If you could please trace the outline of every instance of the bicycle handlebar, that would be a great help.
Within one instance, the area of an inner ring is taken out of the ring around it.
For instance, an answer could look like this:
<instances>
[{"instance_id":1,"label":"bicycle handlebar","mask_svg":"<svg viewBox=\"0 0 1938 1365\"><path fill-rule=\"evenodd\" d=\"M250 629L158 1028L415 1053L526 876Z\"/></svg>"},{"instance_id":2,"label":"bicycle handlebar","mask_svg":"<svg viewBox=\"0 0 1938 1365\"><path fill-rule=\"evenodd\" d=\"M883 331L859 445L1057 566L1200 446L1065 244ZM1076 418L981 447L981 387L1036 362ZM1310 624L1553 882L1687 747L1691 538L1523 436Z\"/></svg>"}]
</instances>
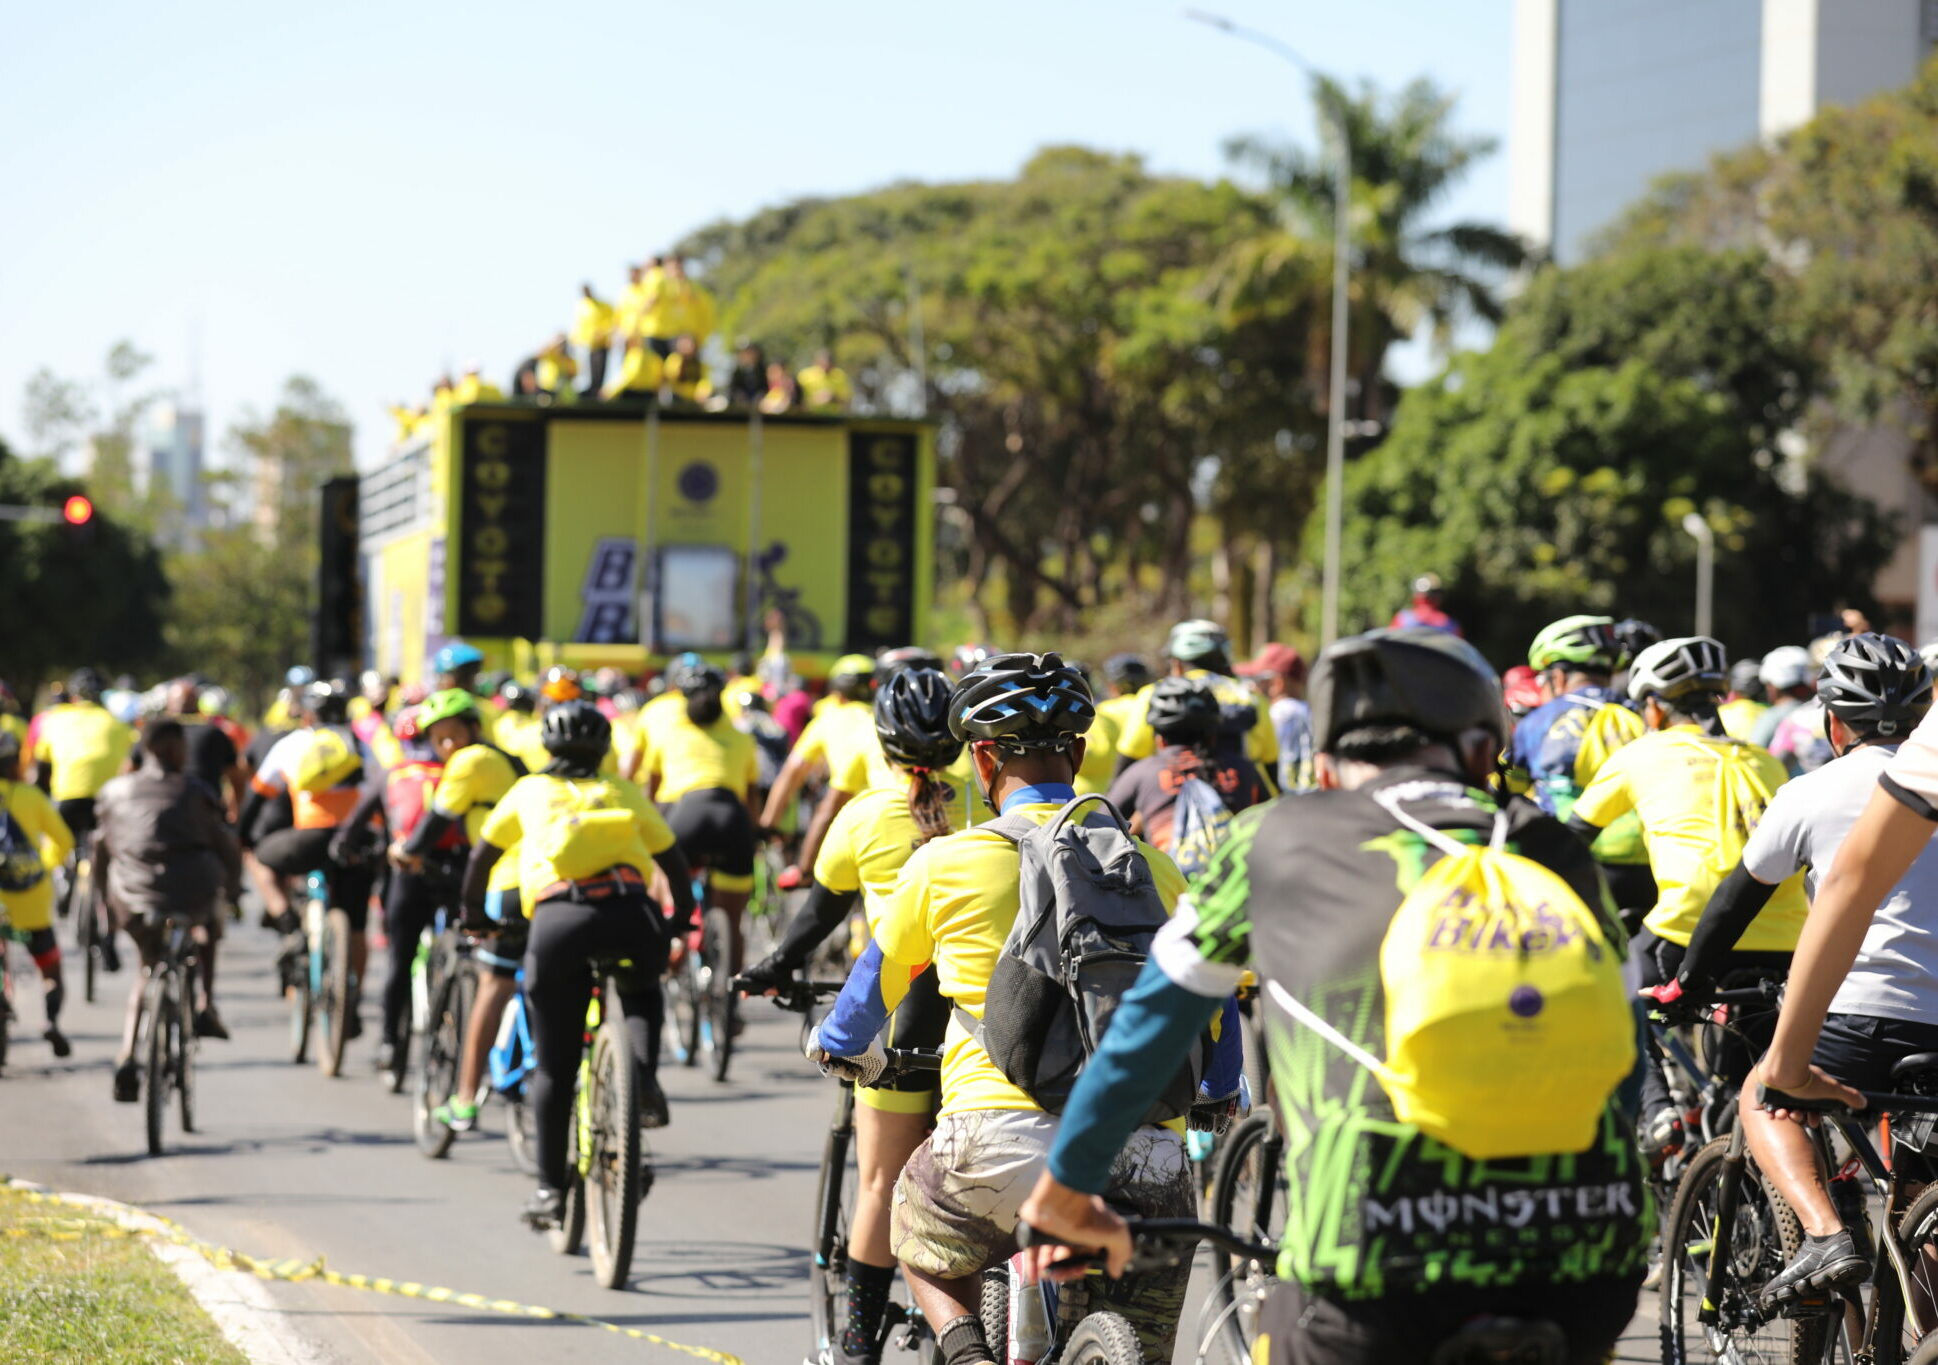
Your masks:
<instances>
[{"instance_id":1,"label":"bicycle handlebar","mask_svg":"<svg viewBox=\"0 0 1938 1365\"><path fill-rule=\"evenodd\" d=\"M943 1055L940 1050L895 1048L885 1048L887 1064L882 1074L882 1079L890 1079L904 1075L922 1073L940 1073Z\"/></svg>"},{"instance_id":2,"label":"bicycle handlebar","mask_svg":"<svg viewBox=\"0 0 1938 1365\"><path fill-rule=\"evenodd\" d=\"M1279 1253L1275 1247L1241 1238L1222 1226L1188 1219L1132 1219L1126 1220L1134 1248L1128 1267L1130 1274L1172 1268L1188 1263L1200 1242L1208 1242L1235 1258L1275 1265ZM1049 1237L1025 1223L1018 1223L1015 1235L1019 1248L1046 1245L1073 1245L1058 1239ZM1101 1253L1094 1252L1065 1259L1062 1266L1102 1265Z\"/></svg>"},{"instance_id":3,"label":"bicycle handlebar","mask_svg":"<svg viewBox=\"0 0 1938 1365\"><path fill-rule=\"evenodd\" d=\"M796 979L776 988L771 1000L779 1009L806 1015L817 1001L837 997L843 988L843 983L821 982ZM755 993L759 989L744 976L736 976L731 983L732 989L748 994Z\"/></svg>"}]
</instances>

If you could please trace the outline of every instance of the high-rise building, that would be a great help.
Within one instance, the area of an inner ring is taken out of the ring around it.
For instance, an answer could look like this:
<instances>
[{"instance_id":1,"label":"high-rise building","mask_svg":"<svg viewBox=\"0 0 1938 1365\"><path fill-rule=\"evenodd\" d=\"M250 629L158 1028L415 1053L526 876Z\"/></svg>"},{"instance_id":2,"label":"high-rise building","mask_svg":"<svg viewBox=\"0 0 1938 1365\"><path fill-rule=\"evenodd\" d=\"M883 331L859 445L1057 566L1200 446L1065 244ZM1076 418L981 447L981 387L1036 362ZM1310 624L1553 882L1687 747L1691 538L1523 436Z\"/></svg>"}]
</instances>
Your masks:
<instances>
[{"instance_id":1,"label":"high-rise building","mask_svg":"<svg viewBox=\"0 0 1938 1365\"><path fill-rule=\"evenodd\" d=\"M138 467L151 497L167 494L162 529L165 537L178 545L189 540L209 522L209 501L204 481L204 414L176 401L161 401L152 410L141 439Z\"/></svg>"},{"instance_id":2,"label":"high-rise building","mask_svg":"<svg viewBox=\"0 0 1938 1365\"><path fill-rule=\"evenodd\" d=\"M1579 260L1595 232L1610 225L1664 173L1700 170L1715 153L1776 136L1807 121L1824 105L1847 104L1910 82L1938 39L1938 0L1515 0L1509 224L1565 264Z\"/></svg>"}]
</instances>

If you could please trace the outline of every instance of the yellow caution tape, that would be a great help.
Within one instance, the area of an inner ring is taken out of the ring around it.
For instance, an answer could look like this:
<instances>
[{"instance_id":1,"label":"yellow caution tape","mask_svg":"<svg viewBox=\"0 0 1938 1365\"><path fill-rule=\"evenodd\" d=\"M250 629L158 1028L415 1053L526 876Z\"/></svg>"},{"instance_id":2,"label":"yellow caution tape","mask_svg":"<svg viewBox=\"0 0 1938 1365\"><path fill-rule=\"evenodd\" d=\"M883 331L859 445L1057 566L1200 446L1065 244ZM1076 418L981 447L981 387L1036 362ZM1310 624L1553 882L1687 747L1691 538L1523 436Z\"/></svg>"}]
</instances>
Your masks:
<instances>
[{"instance_id":1,"label":"yellow caution tape","mask_svg":"<svg viewBox=\"0 0 1938 1365\"><path fill-rule=\"evenodd\" d=\"M5 1230L6 1236L75 1241L91 1235L146 1238L192 1249L219 1269L250 1273L261 1279L291 1283L313 1282L527 1318L592 1327L718 1365L746 1365L738 1355L673 1341L649 1332L584 1315L408 1281L342 1272L329 1268L321 1254L310 1260L261 1258L197 1239L174 1221L144 1209L136 1209L164 1229L130 1228L115 1223L82 1218L32 1218ZM0 1184L34 1203L99 1212L93 1204L59 1195L11 1178L0 1178Z\"/></svg>"}]
</instances>

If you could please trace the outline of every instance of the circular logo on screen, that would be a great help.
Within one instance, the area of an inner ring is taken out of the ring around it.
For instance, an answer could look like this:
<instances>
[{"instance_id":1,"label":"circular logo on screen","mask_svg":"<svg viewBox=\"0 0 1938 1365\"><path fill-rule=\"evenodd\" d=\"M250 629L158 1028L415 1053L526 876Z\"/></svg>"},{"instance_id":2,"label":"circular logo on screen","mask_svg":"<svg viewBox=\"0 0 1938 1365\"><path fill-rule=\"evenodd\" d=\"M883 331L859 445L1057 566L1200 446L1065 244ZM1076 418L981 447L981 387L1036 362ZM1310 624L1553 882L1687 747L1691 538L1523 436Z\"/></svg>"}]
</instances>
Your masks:
<instances>
[{"instance_id":1,"label":"circular logo on screen","mask_svg":"<svg viewBox=\"0 0 1938 1365\"><path fill-rule=\"evenodd\" d=\"M1544 1008L1545 1001L1540 991L1531 985L1522 984L1511 993L1508 1004L1512 1013L1521 1018L1532 1018Z\"/></svg>"},{"instance_id":2,"label":"circular logo on screen","mask_svg":"<svg viewBox=\"0 0 1938 1365\"><path fill-rule=\"evenodd\" d=\"M677 487L681 495L689 501L699 503L710 501L719 492L719 474L713 465L702 462L694 462L684 467L677 477Z\"/></svg>"}]
</instances>

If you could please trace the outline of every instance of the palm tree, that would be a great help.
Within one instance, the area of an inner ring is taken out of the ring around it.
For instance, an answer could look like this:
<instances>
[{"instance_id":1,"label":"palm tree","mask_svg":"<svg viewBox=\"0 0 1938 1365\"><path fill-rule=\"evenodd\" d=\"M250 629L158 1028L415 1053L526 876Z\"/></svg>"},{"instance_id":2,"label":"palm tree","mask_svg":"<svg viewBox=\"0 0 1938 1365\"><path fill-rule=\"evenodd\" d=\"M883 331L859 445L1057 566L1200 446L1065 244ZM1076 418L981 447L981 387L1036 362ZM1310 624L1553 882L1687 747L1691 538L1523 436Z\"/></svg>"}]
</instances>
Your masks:
<instances>
[{"instance_id":1,"label":"palm tree","mask_svg":"<svg viewBox=\"0 0 1938 1365\"><path fill-rule=\"evenodd\" d=\"M1501 283L1533 258L1529 246L1517 236L1493 225L1466 222L1427 229L1422 221L1476 161L1497 149L1495 138L1458 136L1449 126L1455 100L1422 77L1386 101L1368 81L1355 96L1330 78L1318 77L1313 88L1323 127L1336 117L1345 127L1352 158L1352 224L1350 375L1356 386L1355 417L1386 420L1381 370L1389 346L1427 327L1436 346L1446 347L1458 322L1471 316L1495 324L1502 314ZM1222 275L1221 302L1240 316L1281 288L1310 289L1328 279L1335 204L1331 151L1319 155L1247 134L1230 140L1225 151L1235 163L1261 172L1278 207L1278 231L1238 252ZM1312 387L1323 395L1330 340L1322 325L1313 330L1306 368Z\"/></svg>"}]
</instances>

